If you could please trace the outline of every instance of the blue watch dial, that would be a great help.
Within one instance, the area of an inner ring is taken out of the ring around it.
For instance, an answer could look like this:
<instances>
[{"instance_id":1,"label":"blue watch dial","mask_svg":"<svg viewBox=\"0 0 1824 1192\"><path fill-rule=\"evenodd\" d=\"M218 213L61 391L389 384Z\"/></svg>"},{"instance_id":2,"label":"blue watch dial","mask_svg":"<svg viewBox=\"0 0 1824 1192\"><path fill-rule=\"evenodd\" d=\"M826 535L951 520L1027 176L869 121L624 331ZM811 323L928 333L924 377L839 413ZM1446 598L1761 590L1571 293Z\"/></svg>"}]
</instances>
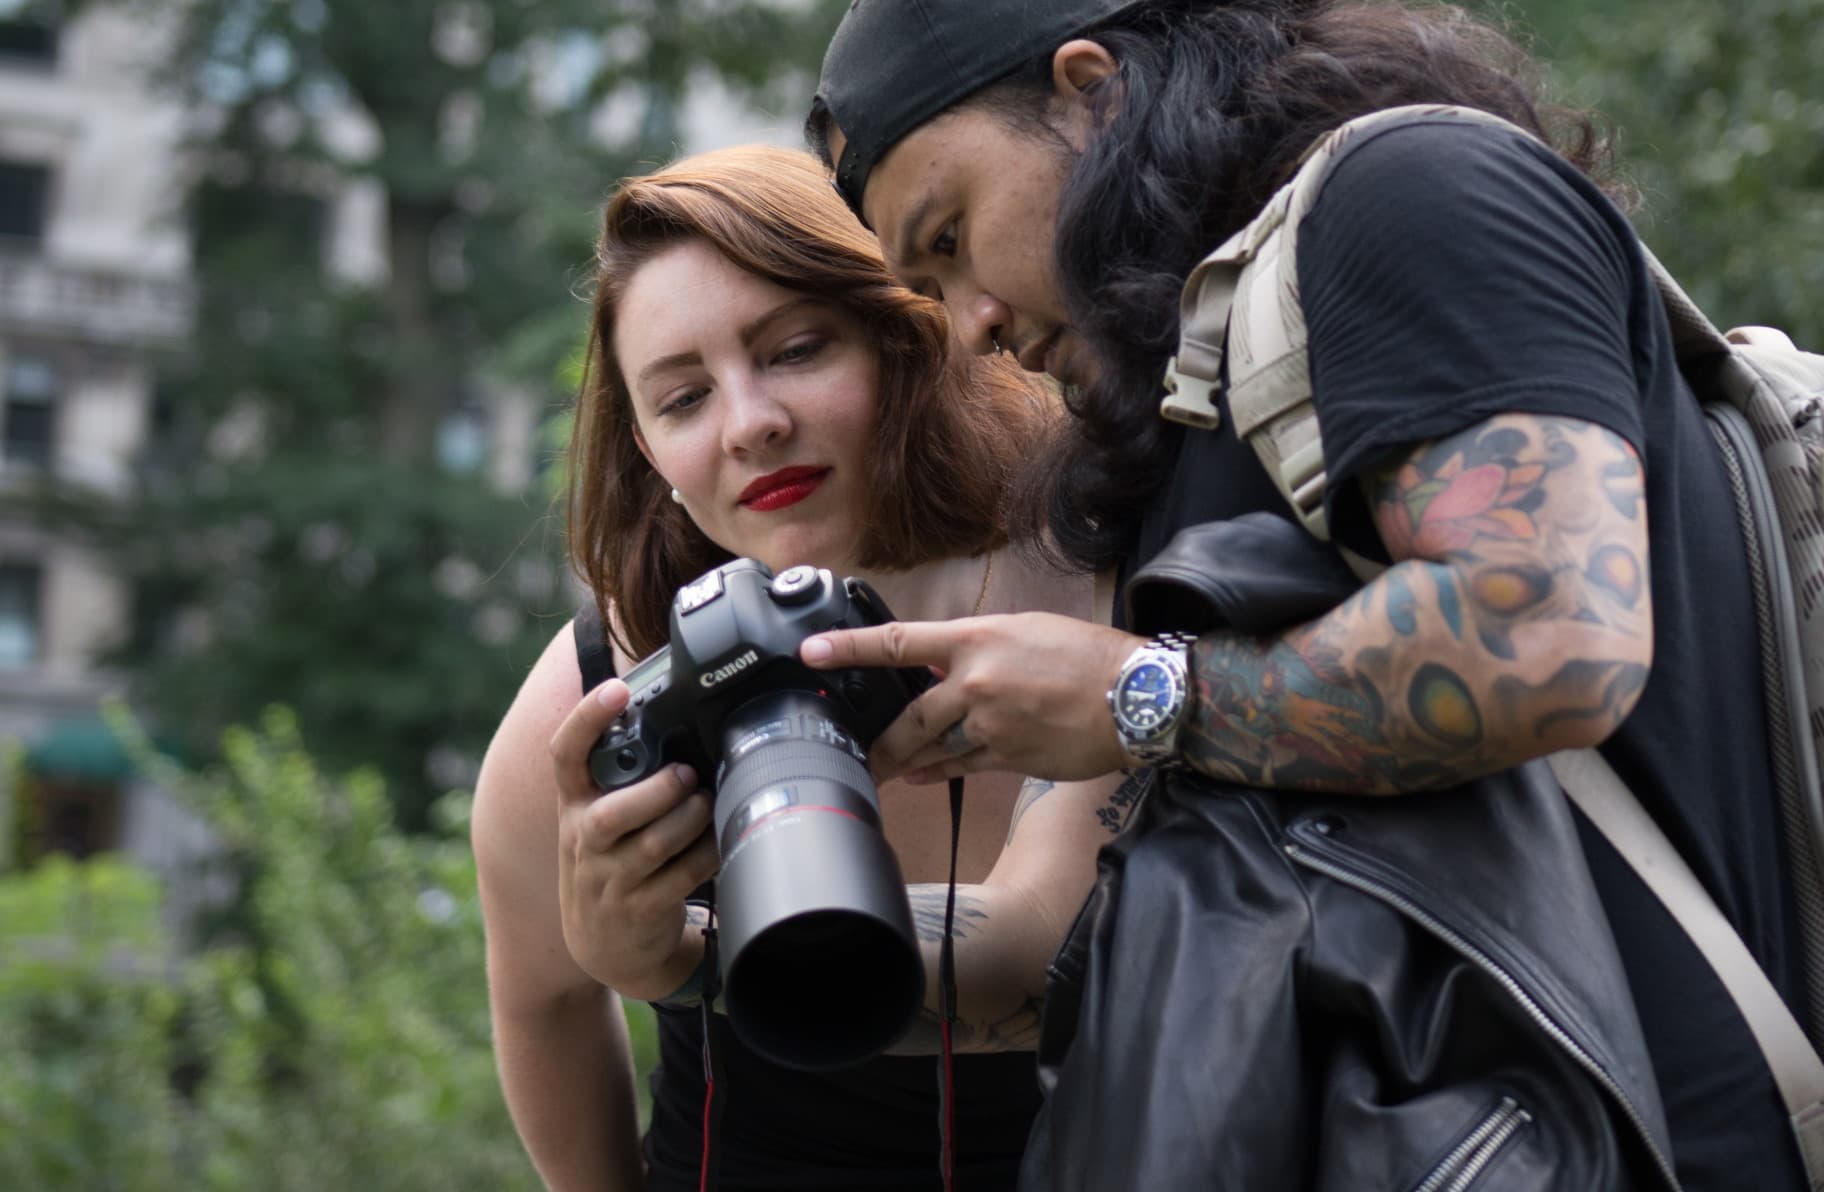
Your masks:
<instances>
[{"instance_id":1,"label":"blue watch dial","mask_svg":"<svg viewBox=\"0 0 1824 1192\"><path fill-rule=\"evenodd\" d=\"M1118 697L1121 720L1133 730L1143 734L1158 727L1170 718L1177 701L1177 684L1173 675L1164 666L1148 661L1136 667L1124 678Z\"/></svg>"}]
</instances>

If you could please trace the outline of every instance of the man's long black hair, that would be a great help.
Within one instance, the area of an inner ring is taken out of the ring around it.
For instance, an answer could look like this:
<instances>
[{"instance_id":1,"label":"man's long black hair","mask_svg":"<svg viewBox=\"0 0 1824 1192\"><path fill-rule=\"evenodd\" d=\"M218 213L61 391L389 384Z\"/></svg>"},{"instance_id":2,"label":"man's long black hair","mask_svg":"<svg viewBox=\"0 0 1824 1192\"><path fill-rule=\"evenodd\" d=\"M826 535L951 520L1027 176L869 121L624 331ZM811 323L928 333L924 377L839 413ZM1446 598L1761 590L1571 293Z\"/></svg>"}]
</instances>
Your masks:
<instances>
[{"instance_id":1,"label":"man's long black hair","mask_svg":"<svg viewBox=\"0 0 1824 1192\"><path fill-rule=\"evenodd\" d=\"M1066 310L1101 366L1099 379L1068 398L1076 419L1031 468L1015 512L1028 532L1045 527L1064 560L1093 569L1112 564L1131 546L1140 512L1167 480L1180 430L1158 418L1164 366L1177 347L1179 290L1195 264L1258 213L1315 138L1357 115L1409 103L1453 103L1493 112L1543 137L1586 174L1604 174L1608 147L1587 115L1542 108L1529 59L1511 40L1455 9L1380 3L1342 5L1320 0L1156 0L1090 32L1117 60L1120 72L1091 94L1104 129L1070 167L1060 205L1054 252ZM964 101L1040 133L1052 92L1050 55Z\"/></svg>"}]
</instances>

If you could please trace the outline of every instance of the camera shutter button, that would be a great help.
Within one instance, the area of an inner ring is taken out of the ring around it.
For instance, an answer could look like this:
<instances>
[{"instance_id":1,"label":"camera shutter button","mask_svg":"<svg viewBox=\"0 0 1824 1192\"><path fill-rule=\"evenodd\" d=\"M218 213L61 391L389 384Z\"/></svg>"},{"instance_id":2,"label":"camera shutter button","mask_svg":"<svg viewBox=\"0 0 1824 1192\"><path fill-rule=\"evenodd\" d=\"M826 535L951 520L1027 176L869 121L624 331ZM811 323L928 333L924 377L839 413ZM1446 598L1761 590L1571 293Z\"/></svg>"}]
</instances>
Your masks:
<instances>
[{"instance_id":1,"label":"camera shutter button","mask_svg":"<svg viewBox=\"0 0 1824 1192\"><path fill-rule=\"evenodd\" d=\"M790 568L775 577L771 586L771 593L776 602L788 605L804 603L816 594L819 585L817 569L807 565L799 565Z\"/></svg>"}]
</instances>

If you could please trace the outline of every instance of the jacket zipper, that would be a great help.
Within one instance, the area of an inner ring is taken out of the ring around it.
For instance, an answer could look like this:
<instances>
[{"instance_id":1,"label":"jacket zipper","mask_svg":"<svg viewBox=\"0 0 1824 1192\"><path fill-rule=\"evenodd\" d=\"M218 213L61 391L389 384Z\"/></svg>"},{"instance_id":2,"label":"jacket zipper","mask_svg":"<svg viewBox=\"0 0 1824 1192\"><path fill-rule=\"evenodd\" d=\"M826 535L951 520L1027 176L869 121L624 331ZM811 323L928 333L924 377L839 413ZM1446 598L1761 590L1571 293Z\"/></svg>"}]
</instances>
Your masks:
<instances>
[{"instance_id":1,"label":"jacket zipper","mask_svg":"<svg viewBox=\"0 0 1824 1192\"><path fill-rule=\"evenodd\" d=\"M1532 1118L1513 1098L1504 1096L1494 1110L1451 1151L1416 1188L1413 1192L1464 1192L1499 1151Z\"/></svg>"},{"instance_id":2,"label":"jacket zipper","mask_svg":"<svg viewBox=\"0 0 1824 1192\"><path fill-rule=\"evenodd\" d=\"M1620 1105L1661 1172L1668 1188L1677 1190L1680 1186L1672 1167L1625 1092L1597 1061L1544 1011L1518 981L1488 955L1406 897L1376 881L1353 872L1310 851L1291 840L1283 848L1292 860L1378 899L1409 916L1475 964L1504 988L1534 1023L1552 1039L1604 1088Z\"/></svg>"}]
</instances>

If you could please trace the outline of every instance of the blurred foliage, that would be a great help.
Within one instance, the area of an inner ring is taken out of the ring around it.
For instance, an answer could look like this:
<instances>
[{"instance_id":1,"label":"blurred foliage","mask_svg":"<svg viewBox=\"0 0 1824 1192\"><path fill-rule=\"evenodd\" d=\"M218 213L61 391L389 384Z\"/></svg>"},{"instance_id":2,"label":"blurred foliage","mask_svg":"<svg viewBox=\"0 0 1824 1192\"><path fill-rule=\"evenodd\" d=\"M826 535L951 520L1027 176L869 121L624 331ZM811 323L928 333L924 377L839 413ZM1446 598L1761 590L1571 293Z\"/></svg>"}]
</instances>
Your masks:
<instances>
[{"instance_id":1,"label":"blurred foliage","mask_svg":"<svg viewBox=\"0 0 1824 1192\"><path fill-rule=\"evenodd\" d=\"M1817 83L1824 56L1824 0L1744 0L1723 6L1699 0L1606 0L1535 0L1500 12L1536 33L1564 101L1597 108L1614 126L1624 174L1641 190L1642 204L1634 216L1643 238L1720 326L1754 323L1780 326L1813 350L1824 346L1824 92Z\"/></svg>"},{"instance_id":2,"label":"blurred foliage","mask_svg":"<svg viewBox=\"0 0 1824 1192\"><path fill-rule=\"evenodd\" d=\"M116 859L52 860L23 875L0 877L0 1083L0 1188L159 1191L185 1189L533 1189L539 1186L507 1117L494 1073L483 972L483 942L473 863L466 846L466 798L454 795L437 804L434 832L407 836L395 826L380 782L370 773L331 780L304 752L291 714L275 709L259 731L232 730L220 766L200 775L155 762L160 780L204 815L221 838L220 874L240 887L206 946L185 957L172 956L159 924L160 893L149 878ZM650 1026L643 1017L634 1023L642 1054L651 1054Z\"/></svg>"},{"instance_id":3,"label":"blurred foliage","mask_svg":"<svg viewBox=\"0 0 1824 1192\"><path fill-rule=\"evenodd\" d=\"M327 764L379 766L407 826L418 829L440 791L469 781L495 722L539 650L571 612L548 424L571 396L563 364L578 343L588 310L573 292L588 266L597 207L616 178L676 154L687 94L712 82L761 106L797 111L839 0L64 0L66 9L121 8L137 16L165 66L159 77L188 113L188 219L195 246L195 330L189 345L163 364L150 445L131 493L68 488L35 497L34 514L94 543L133 584L138 609L109 660L133 677L135 702L205 757L226 725L273 700L293 706ZM492 479L478 443L503 425L523 421L524 457Z\"/></svg>"}]
</instances>

